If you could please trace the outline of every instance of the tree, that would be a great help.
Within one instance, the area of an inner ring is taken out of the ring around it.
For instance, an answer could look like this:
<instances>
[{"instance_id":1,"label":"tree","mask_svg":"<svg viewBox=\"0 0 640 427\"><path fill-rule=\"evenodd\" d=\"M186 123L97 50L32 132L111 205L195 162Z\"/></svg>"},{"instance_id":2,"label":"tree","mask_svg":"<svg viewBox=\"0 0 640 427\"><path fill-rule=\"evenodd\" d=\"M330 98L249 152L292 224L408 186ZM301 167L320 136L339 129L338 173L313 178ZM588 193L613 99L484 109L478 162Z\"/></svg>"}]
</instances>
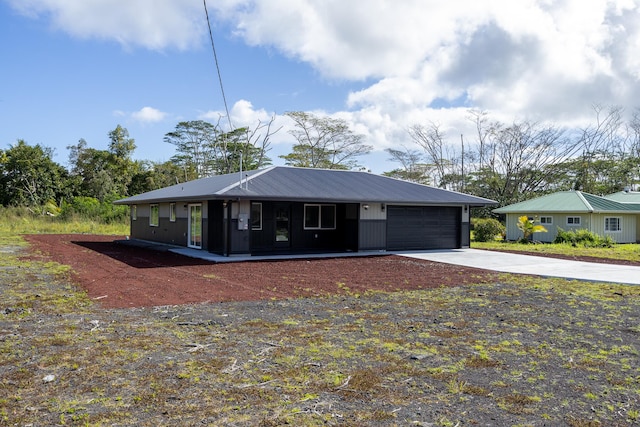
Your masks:
<instances>
[{"instance_id":1,"label":"tree","mask_svg":"<svg viewBox=\"0 0 640 427\"><path fill-rule=\"evenodd\" d=\"M164 140L176 146L176 154L170 160L184 170L185 179L190 180L220 174L236 172L240 170L240 160L242 156L242 170L258 169L271 163L266 154L269 149L271 136L281 129L273 131L271 127L276 117L272 117L268 122L264 123L260 121L254 128L244 127L227 132L223 131L219 124L213 124L202 120L183 122L178 123L175 130L166 134Z\"/></svg>"},{"instance_id":2,"label":"tree","mask_svg":"<svg viewBox=\"0 0 640 427\"><path fill-rule=\"evenodd\" d=\"M108 135L110 140L109 147L109 151L115 158L125 160L130 160L133 153L136 147L134 139L129 137L129 133L127 129L122 127L118 124L114 130L110 131Z\"/></svg>"},{"instance_id":3,"label":"tree","mask_svg":"<svg viewBox=\"0 0 640 427\"><path fill-rule=\"evenodd\" d=\"M285 113L294 123L294 129L288 132L298 141L294 146L291 153L281 156L287 165L312 168L339 169L352 169L359 166L357 158L372 151L372 146L364 144L364 135L354 133L349 127L345 120L328 117L319 117L313 114L299 111Z\"/></svg>"},{"instance_id":4,"label":"tree","mask_svg":"<svg viewBox=\"0 0 640 427\"><path fill-rule=\"evenodd\" d=\"M430 184L429 173L430 168L423 162L423 156L419 151L410 149L403 147L403 150L393 149L389 148L385 150L391 156L389 160L401 164L401 168L397 168L393 170L383 173L383 175L408 181L424 184Z\"/></svg>"},{"instance_id":5,"label":"tree","mask_svg":"<svg viewBox=\"0 0 640 427\"><path fill-rule=\"evenodd\" d=\"M127 129L117 125L117 127L108 134L110 140L109 147L109 167L105 172L110 173L114 182L114 193L120 196L126 196L130 195L129 188L132 178L139 168L139 164L131 159L136 147L134 139L129 137L129 133Z\"/></svg>"},{"instance_id":6,"label":"tree","mask_svg":"<svg viewBox=\"0 0 640 427\"><path fill-rule=\"evenodd\" d=\"M445 135L440 129L439 125L432 122L428 126L418 125L409 126L408 132L413 142L423 149L426 160L429 165L433 174L433 181L436 186L458 190L446 185L445 177L450 176L458 172L460 160L455 151L446 141Z\"/></svg>"},{"instance_id":7,"label":"tree","mask_svg":"<svg viewBox=\"0 0 640 427\"><path fill-rule=\"evenodd\" d=\"M543 226L535 223L534 219L530 219L525 215L518 218L517 228L523 232L523 238L520 240L523 242L528 242L533 234L539 232L547 232L547 229Z\"/></svg>"},{"instance_id":8,"label":"tree","mask_svg":"<svg viewBox=\"0 0 640 427\"><path fill-rule=\"evenodd\" d=\"M202 120L192 121L179 122L176 126L175 130L166 134L163 141L175 145L176 153L170 160L183 169L187 180L190 180L213 175L212 165L213 153L215 141L221 131L217 127L212 124Z\"/></svg>"},{"instance_id":9,"label":"tree","mask_svg":"<svg viewBox=\"0 0 640 427\"><path fill-rule=\"evenodd\" d=\"M68 146L69 152L69 163L77 188L77 195L88 197L94 197L101 201L129 195L129 186L134 176L140 168L139 162L133 161L131 157L136 147L134 139L130 138L127 130L119 125L109 133L109 150L101 150L90 148L84 139L80 139L77 145Z\"/></svg>"},{"instance_id":10,"label":"tree","mask_svg":"<svg viewBox=\"0 0 640 427\"><path fill-rule=\"evenodd\" d=\"M216 174L227 174L240 171L254 170L271 164L271 159L265 155L269 144L268 139L272 135L267 128L266 138L261 138L257 132L258 128L251 130L245 127L233 130L233 131L221 134L219 139L215 145L215 155L212 163ZM242 166L239 164L242 160Z\"/></svg>"},{"instance_id":11,"label":"tree","mask_svg":"<svg viewBox=\"0 0 640 427\"><path fill-rule=\"evenodd\" d=\"M72 175L75 179L77 187L75 193L80 196L89 197L93 197L102 201L110 194L115 193L115 183L112 173L107 172L111 169L111 158L109 151L90 148L84 139L80 139L76 145L68 146L69 153L69 163Z\"/></svg>"},{"instance_id":12,"label":"tree","mask_svg":"<svg viewBox=\"0 0 640 427\"><path fill-rule=\"evenodd\" d=\"M140 162L138 171L133 176L129 188L129 194L134 195L162 188L182 182L185 182L187 179L182 168L170 161L159 163L145 161Z\"/></svg>"},{"instance_id":13,"label":"tree","mask_svg":"<svg viewBox=\"0 0 640 427\"><path fill-rule=\"evenodd\" d=\"M23 140L19 140L6 151L0 150L0 203L5 206L10 205L20 205L40 208L50 201L57 202L66 195L66 186L68 175L64 168L52 160L54 150L40 145L30 146Z\"/></svg>"}]
</instances>

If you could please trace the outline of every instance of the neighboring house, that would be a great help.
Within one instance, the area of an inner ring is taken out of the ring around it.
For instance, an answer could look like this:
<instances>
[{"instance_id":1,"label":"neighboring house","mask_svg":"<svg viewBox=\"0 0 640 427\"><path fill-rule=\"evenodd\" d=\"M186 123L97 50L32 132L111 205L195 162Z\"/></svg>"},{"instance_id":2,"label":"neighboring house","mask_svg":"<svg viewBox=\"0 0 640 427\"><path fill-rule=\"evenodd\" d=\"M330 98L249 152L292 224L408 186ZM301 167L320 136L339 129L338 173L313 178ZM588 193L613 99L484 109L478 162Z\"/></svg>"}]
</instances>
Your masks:
<instances>
[{"instance_id":1,"label":"neighboring house","mask_svg":"<svg viewBox=\"0 0 640 427\"><path fill-rule=\"evenodd\" d=\"M533 239L542 242L552 242L555 238L559 229L568 230L586 229L601 236L609 236L618 243L633 243L640 242L640 203L631 198L624 200L632 200L631 204L617 201L627 196L616 193L610 196L602 197L578 191L563 191L496 209L492 212L506 215L506 240L518 240L523 236L517 225L519 217L525 215L546 228L547 232L534 234Z\"/></svg>"},{"instance_id":2,"label":"neighboring house","mask_svg":"<svg viewBox=\"0 0 640 427\"><path fill-rule=\"evenodd\" d=\"M640 209L640 192L634 191L625 190L605 196L604 197L608 199L627 204L636 204Z\"/></svg>"},{"instance_id":3,"label":"neighboring house","mask_svg":"<svg viewBox=\"0 0 640 427\"><path fill-rule=\"evenodd\" d=\"M131 210L131 238L159 242L206 250L222 255L366 251L435 249L469 247L469 208L498 204L491 200L364 172L284 167L277 167L200 179L119 200L114 203L129 205Z\"/></svg>"}]
</instances>

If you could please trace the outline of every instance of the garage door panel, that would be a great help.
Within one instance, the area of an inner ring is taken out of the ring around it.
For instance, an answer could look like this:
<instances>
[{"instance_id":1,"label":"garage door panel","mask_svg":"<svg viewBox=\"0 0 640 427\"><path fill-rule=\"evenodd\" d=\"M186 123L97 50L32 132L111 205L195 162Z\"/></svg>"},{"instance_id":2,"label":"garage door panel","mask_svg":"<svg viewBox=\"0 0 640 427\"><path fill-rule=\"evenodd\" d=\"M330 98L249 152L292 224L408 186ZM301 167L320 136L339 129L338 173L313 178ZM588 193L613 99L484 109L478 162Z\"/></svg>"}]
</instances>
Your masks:
<instances>
[{"instance_id":1,"label":"garage door panel","mask_svg":"<svg viewBox=\"0 0 640 427\"><path fill-rule=\"evenodd\" d=\"M459 247L460 225L460 208L454 207L427 207L405 206L388 206L387 225L387 249L392 250L410 250L433 249L455 248Z\"/></svg>"}]
</instances>

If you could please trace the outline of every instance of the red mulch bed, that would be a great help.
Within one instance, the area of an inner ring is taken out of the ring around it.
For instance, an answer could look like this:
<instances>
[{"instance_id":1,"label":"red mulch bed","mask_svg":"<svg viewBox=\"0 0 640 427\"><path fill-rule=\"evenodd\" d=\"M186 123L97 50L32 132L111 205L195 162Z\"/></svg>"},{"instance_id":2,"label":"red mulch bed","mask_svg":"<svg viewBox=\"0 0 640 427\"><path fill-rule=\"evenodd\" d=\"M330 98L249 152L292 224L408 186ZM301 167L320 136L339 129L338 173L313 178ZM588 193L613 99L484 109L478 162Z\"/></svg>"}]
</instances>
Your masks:
<instances>
[{"instance_id":1,"label":"red mulch bed","mask_svg":"<svg viewBox=\"0 0 640 427\"><path fill-rule=\"evenodd\" d=\"M342 293L361 293L371 290L387 291L410 290L494 281L498 275L491 271L393 256L373 256L369 257L223 263L216 263L185 257L177 254L116 243L125 236L66 235L38 234L24 236L30 244L30 256L47 259L71 266L74 281L85 289L90 297L106 308L143 307L208 302L242 301L317 296Z\"/></svg>"}]
</instances>

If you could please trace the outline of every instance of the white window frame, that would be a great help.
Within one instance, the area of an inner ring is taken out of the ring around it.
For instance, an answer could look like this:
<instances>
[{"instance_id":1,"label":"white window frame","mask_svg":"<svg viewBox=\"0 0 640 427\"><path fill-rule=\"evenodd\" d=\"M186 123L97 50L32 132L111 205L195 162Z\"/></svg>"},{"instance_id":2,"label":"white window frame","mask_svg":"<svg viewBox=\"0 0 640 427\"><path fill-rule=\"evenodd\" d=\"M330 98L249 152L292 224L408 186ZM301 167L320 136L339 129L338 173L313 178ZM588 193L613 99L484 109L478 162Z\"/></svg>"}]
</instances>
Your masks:
<instances>
[{"instance_id":1,"label":"white window frame","mask_svg":"<svg viewBox=\"0 0 640 427\"><path fill-rule=\"evenodd\" d=\"M553 225L553 217L551 216L541 216L539 220L539 222L540 224Z\"/></svg>"},{"instance_id":2,"label":"white window frame","mask_svg":"<svg viewBox=\"0 0 640 427\"><path fill-rule=\"evenodd\" d=\"M605 217L604 220L604 230L605 232L616 233L622 232L622 221L621 217ZM614 221L618 224L616 229L611 229L611 220L616 220Z\"/></svg>"},{"instance_id":3,"label":"white window frame","mask_svg":"<svg viewBox=\"0 0 640 427\"><path fill-rule=\"evenodd\" d=\"M191 248L198 249L202 249L203 231L202 224L203 226L203 208L202 203L193 203L188 205L188 221L187 246ZM194 236L193 222L193 208L199 208L199 214L197 217L200 226L197 230L198 234Z\"/></svg>"},{"instance_id":4,"label":"white window frame","mask_svg":"<svg viewBox=\"0 0 640 427\"><path fill-rule=\"evenodd\" d=\"M154 227L158 227L159 225L159 205L157 204L150 204L149 207L149 226ZM157 212L156 217L157 222L155 224L154 221L154 210Z\"/></svg>"},{"instance_id":5,"label":"white window frame","mask_svg":"<svg viewBox=\"0 0 640 427\"><path fill-rule=\"evenodd\" d=\"M172 222L176 222L176 203L170 203L169 208L169 221Z\"/></svg>"},{"instance_id":6,"label":"white window frame","mask_svg":"<svg viewBox=\"0 0 640 427\"><path fill-rule=\"evenodd\" d=\"M336 204L304 204L304 230L335 230L337 218L336 217ZM307 207L318 207L318 222L317 226L307 226ZM333 210L333 223L331 227L323 227L322 214L322 207L331 207Z\"/></svg>"},{"instance_id":7,"label":"white window frame","mask_svg":"<svg viewBox=\"0 0 640 427\"><path fill-rule=\"evenodd\" d=\"M566 225L569 226L581 226L581 216L567 216L566 219ZM572 220L572 222L569 221Z\"/></svg>"},{"instance_id":8,"label":"white window frame","mask_svg":"<svg viewBox=\"0 0 640 427\"><path fill-rule=\"evenodd\" d=\"M251 202L251 219L250 217L251 224L251 228L252 230L261 231L263 228L263 207L261 202ZM259 205L259 225L256 226L255 223L256 218L254 218L254 207L258 207Z\"/></svg>"},{"instance_id":9,"label":"white window frame","mask_svg":"<svg viewBox=\"0 0 640 427\"><path fill-rule=\"evenodd\" d=\"M137 219L137 205L132 205L131 208L131 219L134 221L138 220Z\"/></svg>"}]
</instances>

